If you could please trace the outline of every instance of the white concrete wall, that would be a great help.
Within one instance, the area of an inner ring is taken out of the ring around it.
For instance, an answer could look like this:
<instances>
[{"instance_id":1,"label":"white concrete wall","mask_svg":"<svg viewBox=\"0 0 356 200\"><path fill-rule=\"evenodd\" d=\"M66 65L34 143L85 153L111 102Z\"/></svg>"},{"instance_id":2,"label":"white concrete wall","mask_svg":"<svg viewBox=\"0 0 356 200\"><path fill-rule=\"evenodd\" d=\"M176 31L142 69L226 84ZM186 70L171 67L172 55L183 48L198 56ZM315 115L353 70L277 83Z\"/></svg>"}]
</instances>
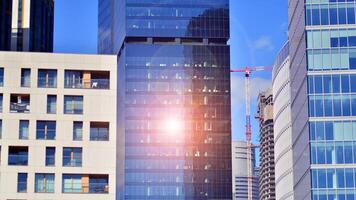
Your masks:
<instances>
[{"instance_id":1,"label":"white concrete wall","mask_svg":"<svg viewBox=\"0 0 356 200\"><path fill-rule=\"evenodd\" d=\"M279 68L279 70L276 70L274 76L273 88L274 104L273 112L274 114L274 133L275 147L274 151L275 155L275 169L276 191L276 200L293 200L293 176L292 172L293 166L292 143L291 116L291 106L290 108L291 100L291 94L289 70L289 57L282 63L282 66L275 66L275 68Z\"/></svg>"},{"instance_id":2,"label":"white concrete wall","mask_svg":"<svg viewBox=\"0 0 356 200\"><path fill-rule=\"evenodd\" d=\"M0 52L0 67L4 67L4 87L0 87L0 91L3 95L3 111L0 115L3 124L2 139L0 139L1 152L0 175L0 200L15 199L38 200L76 200L80 199L91 200L115 200L116 174L116 88L117 72L116 56L81 55L34 53L8 52ZM62 177L63 173L76 174L109 174L109 194L62 194ZM110 90L88 89L64 89L64 73L64 69L110 71ZM44 194L34 193L34 179L35 173L55 173L55 194ZM15 145L29 146L29 161L28 166L8 166L8 146L17 146ZM9 113L10 93L25 93L31 95L30 104L30 113ZM62 167L62 155L63 147L83 147L82 167ZM36 120L56 120L56 140L36 140ZM84 111L82 115L63 114L63 95L83 95ZM109 141L89 141L89 130L91 121L104 121L110 123ZM57 69L57 89L37 88L37 75L38 69ZM19 120L30 120L29 140L18 140ZM56 147L55 167L45 167L45 148L48 146ZM17 193L17 175L20 172L28 173L27 193ZM25 88L20 87L21 68L31 68L31 88ZM73 141L72 129L74 121L83 121L83 141ZM46 114L47 94L57 95L57 114Z\"/></svg>"}]
</instances>

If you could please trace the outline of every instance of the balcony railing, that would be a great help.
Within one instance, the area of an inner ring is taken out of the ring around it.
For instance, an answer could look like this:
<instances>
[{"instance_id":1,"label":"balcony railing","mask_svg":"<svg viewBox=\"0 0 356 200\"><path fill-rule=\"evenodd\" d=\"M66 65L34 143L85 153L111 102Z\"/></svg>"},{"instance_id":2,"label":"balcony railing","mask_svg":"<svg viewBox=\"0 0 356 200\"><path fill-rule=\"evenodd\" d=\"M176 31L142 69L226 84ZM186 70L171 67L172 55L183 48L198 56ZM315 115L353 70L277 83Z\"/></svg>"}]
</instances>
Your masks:
<instances>
[{"instance_id":1,"label":"balcony railing","mask_svg":"<svg viewBox=\"0 0 356 200\"><path fill-rule=\"evenodd\" d=\"M93 141L108 141L109 139L109 133L108 129L102 129L92 128L90 131L90 140Z\"/></svg>"},{"instance_id":2,"label":"balcony railing","mask_svg":"<svg viewBox=\"0 0 356 200\"><path fill-rule=\"evenodd\" d=\"M10 103L10 112L12 112L25 113L30 112L30 103L24 102L20 103Z\"/></svg>"},{"instance_id":3,"label":"balcony railing","mask_svg":"<svg viewBox=\"0 0 356 200\"><path fill-rule=\"evenodd\" d=\"M14 165L23 166L27 166L28 164L28 155L22 155L14 154L10 154L8 157L8 165Z\"/></svg>"},{"instance_id":4,"label":"balcony railing","mask_svg":"<svg viewBox=\"0 0 356 200\"><path fill-rule=\"evenodd\" d=\"M109 187L108 183L89 183L89 185L85 185L81 183L70 183L66 184L66 183L64 184L63 193L81 193L104 194L109 193Z\"/></svg>"},{"instance_id":5,"label":"balcony railing","mask_svg":"<svg viewBox=\"0 0 356 200\"><path fill-rule=\"evenodd\" d=\"M67 88L87 89L109 89L110 85L110 80L108 79L91 79L87 80L80 78L66 78L64 87Z\"/></svg>"}]
</instances>

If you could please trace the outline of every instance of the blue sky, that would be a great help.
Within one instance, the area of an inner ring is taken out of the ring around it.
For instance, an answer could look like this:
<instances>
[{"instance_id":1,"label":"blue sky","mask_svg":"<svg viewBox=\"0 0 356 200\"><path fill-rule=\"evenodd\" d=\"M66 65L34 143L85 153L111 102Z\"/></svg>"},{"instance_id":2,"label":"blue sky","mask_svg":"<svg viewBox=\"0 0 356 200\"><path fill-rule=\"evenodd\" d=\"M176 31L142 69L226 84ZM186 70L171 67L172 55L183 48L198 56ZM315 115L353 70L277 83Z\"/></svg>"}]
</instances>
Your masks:
<instances>
[{"instance_id":1,"label":"blue sky","mask_svg":"<svg viewBox=\"0 0 356 200\"><path fill-rule=\"evenodd\" d=\"M287 0L230 0L231 30L231 37L230 41L231 49L231 62L232 68L238 68L246 66L265 65L271 65L277 53L287 39ZM92 54L96 53L97 35L97 10L98 4L97 0L57 0L55 3L55 19L54 48L55 52L68 53L88 53ZM245 138L244 133L245 114L244 105L244 91L240 89L244 86L243 74L235 74L232 76L233 132L233 139L240 140ZM262 90L271 84L271 72L260 72L257 74L253 74L251 87L252 93L252 116L256 113L256 102L258 91ZM254 141L257 143L258 131L257 121L252 117Z\"/></svg>"}]
</instances>

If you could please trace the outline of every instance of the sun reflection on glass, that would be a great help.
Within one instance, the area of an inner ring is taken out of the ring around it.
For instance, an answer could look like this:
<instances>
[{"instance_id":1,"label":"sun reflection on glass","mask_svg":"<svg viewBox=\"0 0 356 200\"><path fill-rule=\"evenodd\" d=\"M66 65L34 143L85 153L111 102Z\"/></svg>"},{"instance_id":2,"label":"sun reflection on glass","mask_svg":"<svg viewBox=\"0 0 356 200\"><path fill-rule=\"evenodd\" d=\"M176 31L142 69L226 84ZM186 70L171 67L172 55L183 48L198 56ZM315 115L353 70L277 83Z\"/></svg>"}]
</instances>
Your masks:
<instances>
[{"instance_id":1,"label":"sun reflection on glass","mask_svg":"<svg viewBox=\"0 0 356 200\"><path fill-rule=\"evenodd\" d=\"M184 127L184 125L182 121L182 120L175 118L170 118L165 120L163 125L163 129L169 133L175 134L180 132L183 131Z\"/></svg>"}]
</instances>

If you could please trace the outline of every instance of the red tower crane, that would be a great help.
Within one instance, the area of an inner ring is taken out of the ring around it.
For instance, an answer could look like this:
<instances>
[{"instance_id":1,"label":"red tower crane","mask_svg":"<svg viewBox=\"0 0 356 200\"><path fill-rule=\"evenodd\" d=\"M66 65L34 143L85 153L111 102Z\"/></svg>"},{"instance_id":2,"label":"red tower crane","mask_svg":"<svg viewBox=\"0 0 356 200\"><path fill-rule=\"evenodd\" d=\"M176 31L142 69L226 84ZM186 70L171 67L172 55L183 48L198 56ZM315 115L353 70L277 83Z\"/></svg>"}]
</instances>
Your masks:
<instances>
[{"instance_id":1,"label":"red tower crane","mask_svg":"<svg viewBox=\"0 0 356 200\"><path fill-rule=\"evenodd\" d=\"M250 100L251 99L250 90L250 76L252 72L263 71L269 71L273 68L271 67L262 66L259 66L255 67L246 67L241 69L231 70L231 73L244 73L245 75L245 87L246 119L246 137L247 159L247 167L248 173L247 171L248 191L248 200L252 200L253 195L252 192L253 179L252 158L252 154L251 156L253 146L252 145L251 140L252 136L251 123Z\"/></svg>"}]
</instances>

